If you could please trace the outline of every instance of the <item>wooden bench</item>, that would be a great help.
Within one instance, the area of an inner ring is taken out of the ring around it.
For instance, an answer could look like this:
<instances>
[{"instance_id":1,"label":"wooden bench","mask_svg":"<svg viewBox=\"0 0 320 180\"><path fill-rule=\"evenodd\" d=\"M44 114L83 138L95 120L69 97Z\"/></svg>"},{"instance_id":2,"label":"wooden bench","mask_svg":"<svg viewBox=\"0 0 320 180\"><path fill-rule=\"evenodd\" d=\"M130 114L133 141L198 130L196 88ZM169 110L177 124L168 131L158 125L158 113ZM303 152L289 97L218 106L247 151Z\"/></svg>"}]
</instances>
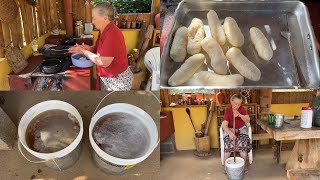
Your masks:
<instances>
[{"instance_id":1,"label":"wooden bench","mask_svg":"<svg viewBox=\"0 0 320 180\"><path fill-rule=\"evenodd\" d=\"M312 169L302 169L288 170L287 172L287 176L289 180L319 180L320 178L320 168L314 168Z\"/></svg>"}]
</instances>

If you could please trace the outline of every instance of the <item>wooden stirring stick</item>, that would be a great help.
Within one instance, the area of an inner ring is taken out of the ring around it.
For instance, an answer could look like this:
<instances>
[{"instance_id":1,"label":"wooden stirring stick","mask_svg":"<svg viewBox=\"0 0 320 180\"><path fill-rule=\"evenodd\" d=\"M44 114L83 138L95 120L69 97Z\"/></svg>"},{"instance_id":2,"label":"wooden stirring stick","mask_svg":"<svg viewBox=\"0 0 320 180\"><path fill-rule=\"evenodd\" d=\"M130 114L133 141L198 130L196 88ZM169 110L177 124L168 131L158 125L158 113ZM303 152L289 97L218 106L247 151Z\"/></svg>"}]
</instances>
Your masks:
<instances>
[{"instance_id":1,"label":"wooden stirring stick","mask_svg":"<svg viewBox=\"0 0 320 180\"><path fill-rule=\"evenodd\" d=\"M234 156L234 161L236 164L236 140L234 140L234 154L233 152ZM233 125L234 131L234 135L236 135L235 121L235 118L233 114Z\"/></svg>"}]
</instances>

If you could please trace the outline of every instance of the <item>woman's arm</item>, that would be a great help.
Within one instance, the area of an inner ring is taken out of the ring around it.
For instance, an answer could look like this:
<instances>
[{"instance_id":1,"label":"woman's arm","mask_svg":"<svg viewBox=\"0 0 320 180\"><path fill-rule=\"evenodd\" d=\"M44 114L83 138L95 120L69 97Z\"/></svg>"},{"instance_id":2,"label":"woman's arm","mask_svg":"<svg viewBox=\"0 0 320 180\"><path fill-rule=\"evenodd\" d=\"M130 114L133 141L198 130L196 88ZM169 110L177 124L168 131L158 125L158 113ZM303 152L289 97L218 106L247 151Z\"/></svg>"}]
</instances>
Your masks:
<instances>
[{"instance_id":1,"label":"woman's arm","mask_svg":"<svg viewBox=\"0 0 320 180\"><path fill-rule=\"evenodd\" d=\"M234 131L233 133L228 127L228 124L229 122L225 120L223 122L223 127L222 127L224 131L228 134L231 140L235 140L236 138L235 133L234 135Z\"/></svg>"},{"instance_id":2,"label":"woman's arm","mask_svg":"<svg viewBox=\"0 0 320 180\"><path fill-rule=\"evenodd\" d=\"M104 57L97 54L91 52L83 47L79 45L77 46L72 47L67 50L71 53L78 54L83 54L87 57L97 65L104 67L108 67L112 62L114 58L115 57Z\"/></svg>"},{"instance_id":3,"label":"woman's arm","mask_svg":"<svg viewBox=\"0 0 320 180\"><path fill-rule=\"evenodd\" d=\"M104 67L108 67L112 62L114 58L115 57L106 57L100 56L87 50L83 50L83 54L87 57L97 65Z\"/></svg>"},{"instance_id":4,"label":"woman's arm","mask_svg":"<svg viewBox=\"0 0 320 180\"><path fill-rule=\"evenodd\" d=\"M246 124L250 122L250 118L248 114L244 115L243 115L237 111L234 111L234 117L240 117Z\"/></svg>"}]
</instances>

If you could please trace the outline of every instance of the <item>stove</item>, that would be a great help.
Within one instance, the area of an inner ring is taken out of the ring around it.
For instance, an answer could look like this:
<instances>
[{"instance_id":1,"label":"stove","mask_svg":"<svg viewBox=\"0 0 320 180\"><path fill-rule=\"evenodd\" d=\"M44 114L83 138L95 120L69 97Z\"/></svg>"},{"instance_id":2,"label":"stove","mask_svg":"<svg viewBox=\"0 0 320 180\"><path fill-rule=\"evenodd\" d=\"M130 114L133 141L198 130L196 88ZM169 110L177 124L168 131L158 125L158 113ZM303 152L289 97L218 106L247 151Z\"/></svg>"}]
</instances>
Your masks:
<instances>
[{"instance_id":1,"label":"stove","mask_svg":"<svg viewBox=\"0 0 320 180\"><path fill-rule=\"evenodd\" d=\"M39 51L43 54L44 57L49 58L61 58L70 57L71 55L72 54L68 53L68 49L72 46L66 45L58 45L53 47L47 48L43 48Z\"/></svg>"},{"instance_id":2,"label":"stove","mask_svg":"<svg viewBox=\"0 0 320 180\"><path fill-rule=\"evenodd\" d=\"M70 46L62 45L58 45L58 46L42 49L41 53L43 54L44 58L43 60L31 74L32 89L35 91L62 91L63 89L63 84L65 77L65 73L70 66L71 62L71 54L67 52ZM42 72L41 65L43 61L47 60L48 59L57 59L62 60L62 67L60 71L56 73L51 74L47 74Z\"/></svg>"}]
</instances>

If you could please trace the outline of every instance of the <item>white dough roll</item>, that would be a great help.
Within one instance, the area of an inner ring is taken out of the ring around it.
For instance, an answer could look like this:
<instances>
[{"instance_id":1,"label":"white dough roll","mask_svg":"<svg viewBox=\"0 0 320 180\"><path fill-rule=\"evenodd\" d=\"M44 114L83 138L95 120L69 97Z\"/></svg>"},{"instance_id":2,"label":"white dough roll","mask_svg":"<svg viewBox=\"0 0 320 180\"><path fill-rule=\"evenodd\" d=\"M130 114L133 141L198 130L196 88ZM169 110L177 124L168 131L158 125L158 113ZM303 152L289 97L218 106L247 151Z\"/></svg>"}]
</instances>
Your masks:
<instances>
[{"instance_id":1,"label":"white dough roll","mask_svg":"<svg viewBox=\"0 0 320 180\"><path fill-rule=\"evenodd\" d=\"M268 61L272 58L273 54L273 51L268 40L267 39L260 29L256 28L257 27L253 27L251 28L250 29L250 37L251 41L253 44L255 48L258 53L259 57L260 57L264 60Z\"/></svg>"},{"instance_id":2,"label":"white dough roll","mask_svg":"<svg viewBox=\"0 0 320 180\"><path fill-rule=\"evenodd\" d=\"M197 18L193 18L191 23L188 28L188 37L187 52L188 54L193 55L199 53L201 50L201 41L204 39L205 35L203 24L202 20L201 20Z\"/></svg>"},{"instance_id":3,"label":"white dough roll","mask_svg":"<svg viewBox=\"0 0 320 180\"><path fill-rule=\"evenodd\" d=\"M244 78L240 74L226 75L219 75L212 72L206 71L202 71L197 73L194 75L195 82L198 82L206 86L241 86L244 82Z\"/></svg>"},{"instance_id":4,"label":"white dough roll","mask_svg":"<svg viewBox=\"0 0 320 180\"><path fill-rule=\"evenodd\" d=\"M231 17L226 17L228 18L225 18L224 24L223 26L225 34L229 43L233 46L237 47L241 47L244 43L244 37L236 21L236 20Z\"/></svg>"},{"instance_id":5,"label":"white dough roll","mask_svg":"<svg viewBox=\"0 0 320 180\"><path fill-rule=\"evenodd\" d=\"M219 74L224 75L228 73L227 60L226 56L225 56L223 51L218 43L215 39L210 36L209 36L205 38L204 38L201 43L202 47L207 53L209 56L211 60L209 61L212 63L210 63L215 73Z\"/></svg>"},{"instance_id":6,"label":"white dough roll","mask_svg":"<svg viewBox=\"0 0 320 180\"><path fill-rule=\"evenodd\" d=\"M240 50L240 49L233 47L227 51L226 56L233 66L239 71L241 75L250 80L255 81L259 81L261 77L261 71L250 61L244 56Z\"/></svg>"},{"instance_id":7,"label":"white dough roll","mask_svg":"<svg viewBox=\"0 0 320 180\"><path fill-rule=\"evenodd\" d=\"M185 60L187 52L188 36L188 30L185 26L181 27L176 31L172 44L170 51L170 57L171 57L173 61L178 62L182 62Z\"/></svg>"},{"instance_id":8,"label":"white dough roll","mask_svg":"<svg viewBox=\"0 0 320 180\"><path fill-rule=\"evenodd\" d=\"M199 53L200 54L196 54L188 58L176 72L169 78L168 83L171 86L176 86L180 85L184 83L192 77L195 73L202 65L205 59L205 57L204 55Z\"/></svg>"},{"instance_id":9,"label":"white dough roll","mask_svg":"<svg viewBox=\"0 0 320 180\"><path fill-rule=\"evenodd\" d=\"M207 14L208 24L210 29L211 35L211 36L217 40L220 45L224 45L226 41L226 39L224 31L219 19L218 15L217 14L214 10L210 10Z\"/></svg>"}]
</instances>

